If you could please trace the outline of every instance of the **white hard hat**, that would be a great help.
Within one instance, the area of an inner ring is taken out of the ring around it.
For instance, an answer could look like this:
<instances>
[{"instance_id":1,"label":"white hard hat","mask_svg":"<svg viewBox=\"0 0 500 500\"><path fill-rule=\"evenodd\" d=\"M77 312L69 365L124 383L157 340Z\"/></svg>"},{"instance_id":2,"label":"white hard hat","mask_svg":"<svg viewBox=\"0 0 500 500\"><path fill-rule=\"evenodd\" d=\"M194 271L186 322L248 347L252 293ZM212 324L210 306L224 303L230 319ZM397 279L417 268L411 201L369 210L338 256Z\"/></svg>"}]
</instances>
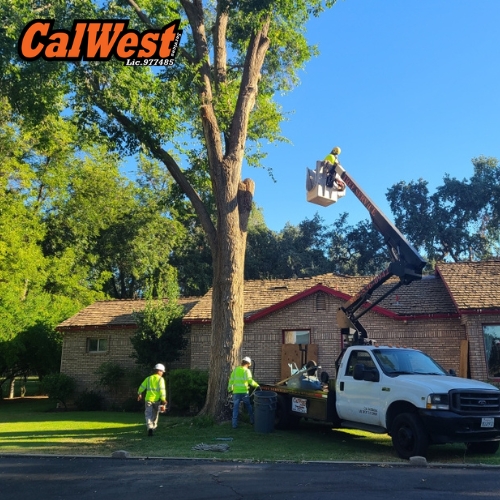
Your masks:
<instances>
[{"instance_id":1,"label":"white hard hat","mask_svg":"<svg viewBox=\"0 0 500 500\"><path fill-rule=\"evenodd\" d=\"M164 365L159 363L155 365L154 369L157 370L165 372L165 367Z\"/></svg>"},{"instance_id":2,"label":"white hard hat","mask_svg":"<svg viewBox=\"0 0 500 500\"><path fill-rule=\"evenodd\" d=\"M244 357L242 360L242 362L245 362L251 364L251 358L247 356L248 357Z\"/></svg>"}]
</instances>

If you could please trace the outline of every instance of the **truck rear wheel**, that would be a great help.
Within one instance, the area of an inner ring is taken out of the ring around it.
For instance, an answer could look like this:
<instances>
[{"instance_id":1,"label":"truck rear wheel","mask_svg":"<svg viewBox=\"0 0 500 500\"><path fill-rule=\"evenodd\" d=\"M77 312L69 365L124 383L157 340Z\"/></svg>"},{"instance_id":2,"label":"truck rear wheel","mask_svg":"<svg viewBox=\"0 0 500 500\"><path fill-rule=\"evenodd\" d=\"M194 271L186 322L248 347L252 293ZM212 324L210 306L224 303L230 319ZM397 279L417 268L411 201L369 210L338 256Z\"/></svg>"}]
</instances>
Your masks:
<instances>
[{"instance_id":1,"label":"truck rear wheel","mask_svg":"<svg viewBox=\"0 0 500 500\"><path fill-rule=\"evenodd\" d=\"M392 440L393 445L400 457L404 459L408 459L413 456L426 456L429 441L422 424L417 415L410 413L404 413L397 416L394 421L391 432Z\"/></svg>"},{"instance_id":2,"label":"truck rear wheel","mask_svg":"<svg viewBox=\"0 0 500 500\"><path fill-rule=\"evenodd\" d=\"M275 428L280 429L285 429L294 428L298 426L300 419L301 418L291 413L291 404L290 399L286 396L278 394L277 400L277 404L275 416Z\"/></svg>"},{"instance_id":3,"label":"truck rear wheel","mask_svg":"<svg viewBox=\"0 0 500 500\"><path fill-rule=\"evenodd\" d=\"M275 428L280 429L288 429L290 426L290 417L289 410L288 406L290 403L287 397L279 394L277 396L277 404L275 416Z\"/></svg>"},{"instance_id":4,"label":"truck rear wheel","mask_svg":"<svg viewBox=\"0 0 500 500\"><path fill-rule=\"evenodd\" d=\"M477 442L467 443L467 449L470 453L487 454L494 454L498 451L500 443L497 441L491 441L487 442Z\"/></svg>"}]
</instances>

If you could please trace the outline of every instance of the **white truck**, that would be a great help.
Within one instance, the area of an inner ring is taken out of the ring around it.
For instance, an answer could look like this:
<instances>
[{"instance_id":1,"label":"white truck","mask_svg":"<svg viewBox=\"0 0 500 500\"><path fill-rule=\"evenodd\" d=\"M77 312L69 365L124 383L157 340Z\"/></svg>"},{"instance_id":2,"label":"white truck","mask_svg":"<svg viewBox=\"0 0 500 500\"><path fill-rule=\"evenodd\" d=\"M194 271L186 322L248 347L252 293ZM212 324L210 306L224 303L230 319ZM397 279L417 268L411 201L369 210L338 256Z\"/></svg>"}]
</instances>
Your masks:
<instances>
[{"instance_id":1,"label":"white truck","mask_svg":"<svg viewBox=\"0 0 500 500\"><path fill-rule=\"evenodd\" d=\"M301 370L282 384L272 386L262 385L261 389L277 392L276 428L286 428L298 422L301 417L330 423L334 427L352 428L377 433L386 433L390 435L395 449L400 457L407 459L413 456L426 456L428 445L461 442L466 443L470 452L494 453L498 450L500 437L500 390L484 382L456 377L448 373L429 356L418 350L406 348L367 344L348 346L339 361L336 378L329 380L326 372L322 372L322 389L306 389L317 367Z\"/></svg>"},{"instance_id":2,"label":"white truck","mask_svg":"<svg viewBox=\"0 0 500 500\"><path fill-rule=\"evenodd\" d=\"M276 427L285 428L295 423L302 417L331 423L335 427L342 427L389 434L399 457L407 459L413 456L425 456L429 444L465 443L471 452L496 453L499 447L500 435L500 390L489 384L474 380L456 377L451 370L449 374L433 359L419 350L380 345L371 340L358 319L400 286L407 285L421 278L426 262L407 241L336 160L334 173L331 166L317 162L317 172L327 171L338 176L352 191L368 210L375 226L382 235L389 249L391 261L389 266L338 310L337 319L345 347L336 362L336 378L331 380L326 372L321 372L321 380L315 379L318 366L311 362L298 372L275 385L261 385L262 390L277 392ZM312 172L308 171L308 200L326 206L339 198L325 189L321 190L311 182ZM367 304L373 292L392 276L399 276L399 281L386 293Z\"/></svg>"}]
</instances>

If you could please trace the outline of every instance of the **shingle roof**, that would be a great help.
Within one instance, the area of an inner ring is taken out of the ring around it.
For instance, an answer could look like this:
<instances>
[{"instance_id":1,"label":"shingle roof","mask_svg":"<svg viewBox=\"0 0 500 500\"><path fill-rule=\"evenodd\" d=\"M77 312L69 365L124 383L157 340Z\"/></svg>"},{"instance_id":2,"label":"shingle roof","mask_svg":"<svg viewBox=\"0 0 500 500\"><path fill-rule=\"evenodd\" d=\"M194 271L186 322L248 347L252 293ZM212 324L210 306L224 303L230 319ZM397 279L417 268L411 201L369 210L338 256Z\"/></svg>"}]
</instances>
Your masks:
<instances>
[{"instance_id":1,"label":"shingle roof","mask_svg":"<svg viewBox=\"0 0 500 500\"><path fill-rule=\"evenodd\" d=\"M139 312L143 310L146 304L146 300L107 300L95 302L68 319L59 324L57 330L67 330L77 328L131 328L136 326L136 322L134 318L134 312ZM199 297L179 298L179 303L184 306L184 311L187 312L195 305Z\"/></svg>"},{"instance_id":2,"label":"shingle roof","mask_svg":"<svg viewBox=\"0 0 500 500\"><path fill-rule=\"evenodd\" d=\"M464 311L469 310L500 309L500 260L497 259L479 262L439 263L436 267L436 271L442 278L458 310Z\"/></svg>"},{"instance_id":3,"label":"shingle roof","mask_svg":"<svg viewBox=\"0 0 500 500\"><path fill-rule=\"evenodd\" d=\"M359 292L374 277L326 274L308 278L271 280L246 280L244 286L244 312L246 321L285 306L297 299L301 298L309 292L324 291L345 300ZM380 303L377 310L385 309L388 314L395 316L424 315L435 314L453 314L457 312L451 299L441 279L434 276L429 276L408 286L401 287L393 294L389 296ZM185 321L193 323L210 321L211 315L211 290L185 315ZM392 278L373 294L373 300L380 296L397 282L397 278Z\"/></svg>"},{"instance_id":4,"label":"shingle roof","mask_svg":"<svg viewBox=\"0 0 500 500\"><path fill-rule=\"evenodd\" d=\"M382 301L374 310L382 314L395 317L442 315L446 316L455 314L459 311L493 309L500 310L500 259L480 262L441 263L436 266L436 276L428 276L407 286L402 286ZM246 280L244 286L244 313L246 321L251 321L283 307L312 293L322 291L346 300L359 292L374 277L325 274L308 278L261 280ZM145 300L110 300L96 302L60 324L57 329L65 330L76 328L104 328L135 327L133 313L144 308ZM184 318L187 323L209 322L211 318L211 306L212 294L210 290L205 296L182 298L179 302L184 305L186 313ZM382 295L396 282L396 278L392 278L373 294L372 301Z\"/></svg>"}]
</instances>

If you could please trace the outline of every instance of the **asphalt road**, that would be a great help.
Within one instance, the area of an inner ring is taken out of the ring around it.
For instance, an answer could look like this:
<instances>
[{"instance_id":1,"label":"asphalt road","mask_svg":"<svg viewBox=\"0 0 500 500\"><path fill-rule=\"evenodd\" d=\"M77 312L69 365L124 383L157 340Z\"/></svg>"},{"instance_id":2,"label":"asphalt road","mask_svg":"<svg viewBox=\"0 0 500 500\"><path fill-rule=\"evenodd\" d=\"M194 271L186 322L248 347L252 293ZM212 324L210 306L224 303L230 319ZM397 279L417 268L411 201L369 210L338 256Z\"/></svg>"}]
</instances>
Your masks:
<instances>
[{"instance_id":1,"label":"asphalt road","mask_svg":"<svg viewBox=\"0 0 500 500\"><path fill-rule=\"evenodd\" d=\"M324 499L347 500L363 499L446 500L489 500L500 498L500 470L496 467L414 467L410 465L336 463L278 464L165 459L120 459L106 458L7 456L0 456L0 500L44 499L96 499L143 500L149 499L216 500L254 500L263 499L284 500L320 500Z\"/></svg>"}]
</instances>

